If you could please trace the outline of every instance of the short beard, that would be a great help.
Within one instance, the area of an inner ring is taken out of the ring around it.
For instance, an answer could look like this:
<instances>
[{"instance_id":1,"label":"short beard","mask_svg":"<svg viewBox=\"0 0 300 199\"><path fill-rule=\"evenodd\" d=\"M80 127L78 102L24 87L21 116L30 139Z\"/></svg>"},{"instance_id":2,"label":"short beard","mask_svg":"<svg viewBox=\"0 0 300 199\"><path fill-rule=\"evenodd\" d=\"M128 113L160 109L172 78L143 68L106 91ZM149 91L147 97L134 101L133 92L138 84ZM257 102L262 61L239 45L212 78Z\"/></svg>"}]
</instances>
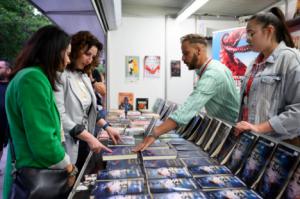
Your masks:
<instances>
[{"instance_id":1,"label":"short beard","mask_svg":"<svg viewBox=\"0 0 300 199\"><path fill-rule=\"evenodd\" d=\"M188 64L188 68L189 70L193 70L197 68L198 58L196 54L193 54L193 56L190 64Z\"/></svg>"}]
</instances>

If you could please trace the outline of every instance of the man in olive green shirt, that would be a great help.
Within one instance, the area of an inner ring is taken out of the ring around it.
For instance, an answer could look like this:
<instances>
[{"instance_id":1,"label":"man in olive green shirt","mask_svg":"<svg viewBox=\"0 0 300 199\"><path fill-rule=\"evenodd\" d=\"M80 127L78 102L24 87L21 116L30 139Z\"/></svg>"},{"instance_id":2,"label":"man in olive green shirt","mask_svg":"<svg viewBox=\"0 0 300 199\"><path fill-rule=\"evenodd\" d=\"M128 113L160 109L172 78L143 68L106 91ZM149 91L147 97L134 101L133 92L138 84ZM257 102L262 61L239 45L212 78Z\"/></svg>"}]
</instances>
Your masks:
<instances>
[{"instance_id":1,"label":"man in olive green shirt","mask_svg":"<svg viewBox=\"0 0 300 199\"><path fill-rule=\"evenodd\" d=\"M196 34L189 34L181 38L182 59L189 69L190 70L195 70L199 77L196 87L182 106L169 116L167 120L159 126L154 128L152 134L146 137L143 142L136 147L133 151L138 151L146 149L150 145L161 135L166 133L180 125L186 125L194 116L198 114L203 107L205 107L207 114L213 117L216 117L233 123L237 120L239 109L239 95L230 70L226 66L215 60L213 60L207 56L207 43L204 37Z\"/></svg>"}]
</instances>

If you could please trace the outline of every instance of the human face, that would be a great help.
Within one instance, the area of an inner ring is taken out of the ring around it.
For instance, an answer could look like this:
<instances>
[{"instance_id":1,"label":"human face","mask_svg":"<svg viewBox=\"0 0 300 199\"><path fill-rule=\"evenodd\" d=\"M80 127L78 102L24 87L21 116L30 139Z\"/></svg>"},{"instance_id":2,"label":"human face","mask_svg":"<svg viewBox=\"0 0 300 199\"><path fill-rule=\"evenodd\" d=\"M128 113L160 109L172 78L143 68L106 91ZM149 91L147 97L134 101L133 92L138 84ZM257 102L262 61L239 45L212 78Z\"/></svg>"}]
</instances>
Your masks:
<instances>
[{"instance_id":1,"label":"human face","mask_svg":"<svg viewBox=\"0 0 300 199\"><path fill-rule=\"evenodd\" d=\"M92 46L90 49L86 50L84 49L79 56L76 61L76 68L82 70L87 66L92 63L95 58L96 58L98 50L96 46Z\"/></svg>"},{"instance_id":2,"label":"human face","mask_svg":"<svg viewBox=\"0 0 300 199\"><path fill-rule=\"evenodd\" d=\"M63 72L66 67L70 62L71 45L72 44L69 44L67 48L65 48L67 49L63 51L62 54L63 59L62 64L59 70L61 72Z\"/></svg>"},{"instance_id":3,"label":"human face","mask_svg":"<svg viewBox=\"0 0 300 199\"><path fill-rule=\"evenodd\" d=\"M10 73L10 68L7 67L5 62L4 61L0 61L0 81L7 80L8 77Z\"/></svg>"},{"instance_id":4,"label":"human face","mask_svg":"<svg viewBox=\"0 0 300 199\"><path fill-rule=\"evenodd\" d=\"M198 50L194 47L187 41L183 42L181 47L182 51L182 60L187 66L189 70L195 70L193 69L197 68L198 60L198 55L197 57Z\"/></svg>"},{"instance_id":5,"label":"human face","mask_svg":"<svg viewBox=\"0 0 300 199\"><path fill-rule=\"evenodd\" d=\"M265 50L270 44L271 43L270 34L267 30L267 28L263 27L262 24L258 23L255 19L249 21L246 28L247 36L247 41L252 50L259 52L261 52Z\"/></svg>"}]
</instances>

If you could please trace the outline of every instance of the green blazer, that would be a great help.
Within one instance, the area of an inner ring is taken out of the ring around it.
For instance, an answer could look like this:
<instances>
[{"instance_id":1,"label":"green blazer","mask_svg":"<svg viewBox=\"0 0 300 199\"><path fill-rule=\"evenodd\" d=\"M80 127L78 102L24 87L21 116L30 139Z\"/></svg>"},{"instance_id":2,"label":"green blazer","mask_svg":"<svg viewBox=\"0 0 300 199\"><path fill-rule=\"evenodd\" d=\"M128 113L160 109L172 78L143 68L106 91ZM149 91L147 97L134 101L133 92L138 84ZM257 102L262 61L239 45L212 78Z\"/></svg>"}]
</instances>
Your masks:
<instances>
[{"instance_id":1,"label":"green blazer","mask_svg":"<svg viewBox=\"0 0 300 199\"><path fill-rule=\"evenodd\" d=\"M59 114L56 106L52 88L50 83L40 67L29 67L18 72L9 84L6 93L6 108L7 116L16 156L16 167L19 168L25 167L48 168L61 163L65 158L65 152L61 142L61 128ZM3 199L8 198L12 181L11 175L11 156L9 151L8 153L4 182Z\"/></svg>"}]
</instances>

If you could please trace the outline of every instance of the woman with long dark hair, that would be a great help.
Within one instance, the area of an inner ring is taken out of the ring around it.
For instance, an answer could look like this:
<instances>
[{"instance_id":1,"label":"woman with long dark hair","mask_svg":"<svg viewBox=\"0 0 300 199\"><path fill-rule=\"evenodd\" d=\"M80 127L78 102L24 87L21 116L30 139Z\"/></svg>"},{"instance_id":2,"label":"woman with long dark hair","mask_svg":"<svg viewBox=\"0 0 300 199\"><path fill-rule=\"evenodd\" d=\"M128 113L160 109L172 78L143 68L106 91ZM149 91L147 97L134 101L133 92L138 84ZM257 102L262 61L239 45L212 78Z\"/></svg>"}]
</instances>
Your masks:
<instances>
[{"instance_id":1,"label":"woman with long dark hair","mask_svg":"<svg viewBox=\"0 0 300 199\"><path fill-rule=\"evenodd\" d=\"M55 26L45 26L32 35L16 59L16 63L11 76L11 80L8 86L6 94L6 109L12 143L9 149L14 149L16 160L16 169L28 168L49 169L66 169L69 174L76 168L71 164L69 156L65 152L64 148L61 142L61 127L59 113L56 107L55 98L53 92L58 71L63 71L66 66L70 61L69 56L71 49L69 36L63 31ZM3 198L7 199L12 186L12 177L11 150L9 150L6 166L4 185ZM74 176L69 176L70 186L74 180ZM49 194L46 191L44 199Z\"/></svg>"},{"instance_id":2,"label":"woman with long dark hair","mask_svg":"<svg viewBox=\"0 0 300 199\"><path fill-rule=\"evenodd\" d=\"M300 146L300 91L300 59L299 52L293 48L294 44L285 22L284 16L280 9L274 7L269 12L256 14L249 19L247 26L247 39L249 44L253 50L259 52L258 56L254 61L247 69L244 82L242 86L241 95L242 102L240 112L240 121L236 126L238 133L249 130L254 132L267 134L278 139L295 145Z\"/></svg>"}]
</instances>

